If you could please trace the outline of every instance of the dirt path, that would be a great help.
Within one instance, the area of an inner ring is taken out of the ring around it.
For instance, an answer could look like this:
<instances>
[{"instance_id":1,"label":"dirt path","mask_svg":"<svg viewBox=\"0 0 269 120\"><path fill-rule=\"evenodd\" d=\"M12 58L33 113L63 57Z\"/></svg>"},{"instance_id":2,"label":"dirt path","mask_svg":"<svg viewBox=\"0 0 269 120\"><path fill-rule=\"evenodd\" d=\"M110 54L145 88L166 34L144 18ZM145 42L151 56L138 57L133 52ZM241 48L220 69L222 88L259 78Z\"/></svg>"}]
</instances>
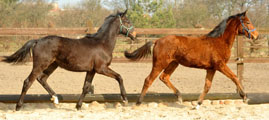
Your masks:
<instances>
[{"instance_id":1,"label":"dirt path","mask_svg":"<svg viewBox=\"0 0 269 120\"><path fill-rule=\"evenodd\" d=\"M233 119L244 120L265 120L269 118L269 104L255 105L247 105L243 104L237 105L204 105L198 110L192 110L192 106L187 104L167 103L151 103L143 104L140 106L135 106L134 104L130 104L127 106L122 106L118 103L113 104L109 103L100 104L95 102L88 104L83 104L82 110L78 111L75 108L75 103L68 104L64 103L59 104L56 108L53 104L46 103L32 104L25 104L24 110L18 111L14 111L15 104L0 104L0 119L7 120L34 120L36 119L41 120L45 120L52 119L50 120L62 119L78 119L87 120L91 119L96 120L103 120L114 119L121 120L119 119L130 120L144 120L148 119L159 120L159 119L166 120L204 120L229 120Z\"/></svg>"},{"instance_id":2,"label":"dirt path","mask_svg":"<svg viewBox=\"0 0 269 120\"><path fill-rule=\"evenodd\" d=\"M11 65L6 63L0 62L0 88L1 86L0 94L20 94L24 79L28 76L32 68L32 63L28 63L27 65ZM124 83L127 93L140 93L144 80L151 70L151 63L112 63L111 68L121 74L123 79L124 79ZM203 90L205 74L206 74L205 70L196 69L179 66L173 74L171 78L172 83L183 93L199 93ZM75 94L79 94L82 92L82 88L84 81L85 77L85 73L73 72L67 71L63 69L59 68L49 77L48 81L49 85L54 89L56 93L60 94L64 93ZM243 84L245 88L246 92L269 92L269 79L268 75L269 71L269 64L245 64L244 78ZM113 79L97 74L94 79L93 83L95 87L95 93L119 93L119 86L117 82ZM224 93L227 92L235 92L235 86L232 81L222 74L217 72L214 78L213 84L210 92ZM154 92L161 93L165 92L172 93L159 79L156 79L153 84L149 89L150 92ZM48 94L36 80L33 85L30 89L28 93L31 94ZM232 71L236 73L236 68L235 64L229 64Z\"/></svg>"},{"instance_id":3,"label":"dirt path","mask_svg":"<svg viewBox=\"0 0 269 120\"><path fill-rule=\"evenodd\" d=\"M6 63L0 62L0 85L1 89L0 94L20 94L24 79L28 76L32 68L32 63L28 63L27 65L11 65ZM144 80L151 70L151 63L112 63L111 68L121 74L123 79L124 79L124 83L127 93L140 93ZM205 70L196 69L179 66L173 74L171 78L172 83L183 93L198 93L203 90L205 74L206 74ZM73 72L67 71L63 69L59 68L49 77L48 81L49 85L54 89L56 93L61 94L61 93L78 94L82 93L82 86L84 82L85 73ZM269 64L245 64L244 79L243 83L245 88L247 92L269 92L269 79L268 74L269 68ZM95 93L119 93L119 88L118 84L114 79L103 76L97 74L94 79L93 83L95 87ZM222 74L217 72L214 78L213 84L210 92L218 92L222 93L227 92L235 92L235 86L232 81ZM149 90L151 92L155 92L160 93L164 92L173 93L157 78L152 85ZM31 94L38 94L36 93L48 94L37 81L36 81L30 89L28 93ZM235 64L229 64L232 71L236 73L236 68Z\"/></svg>"},{"instance_id":4,"label":"dirt path","mask_svg":"<svg viewBox=\"0 0 269 120\"><path fill-rule=\"evenodd\" d=\"M117 103L108 103L100 104L96 102L91 103L84 103L81 111L77 111L75 108L75 103L60 103L56 108L53 104L47 103L25 103L22 111L14 112L15 104L6 104L0 103L0 119L13 120L28 120L37 119L41 120L54 119L125 119L165 119L169 120L174 119L186 119L211 120L222 119L227 120L234 119L251 120L255 119L264 120L269 118L269 104L255 105L247 105L243 104L233 105L202 105L199 110L191 110L192 106L187 101L183 104L173 103L144 103L138 107L131 103L124 107ZM145 78L149 73L151 69L151 63L112 63L111 68L122 75L127 93L139 93L142 87ZM26 65L16 66L0 62L0 85L1 89L0 94L20 94L23 82L23 81L29 74L33 65L30 63ZM172 83L183 93L200 93L203 89L205 74L205 70L193 69L179 66L171 78ZM59 94L65 93L72 94L80 94L82 90L82 86L85 78L85 73L70 72L62 69L57 69L51 76L48 81L50 86ZM269 92L269 82L268 78L269 64L245 64L244 85L246 92ZM95 93L119 93L119 87L116 81L110 78L100 75L96 75L94 79ZM235 85L230 80L220 73L217 72L213 82L213 86L210 92L235 92ZM161 93L165 92L172 93L160 80L157 79L150 88L148 92L154 92ZM47 93L38 82L35 82L27 94L47 94ZM230 68L236 73L236 68L235 64L229 64Z\"/></svg>"}]
</instances>

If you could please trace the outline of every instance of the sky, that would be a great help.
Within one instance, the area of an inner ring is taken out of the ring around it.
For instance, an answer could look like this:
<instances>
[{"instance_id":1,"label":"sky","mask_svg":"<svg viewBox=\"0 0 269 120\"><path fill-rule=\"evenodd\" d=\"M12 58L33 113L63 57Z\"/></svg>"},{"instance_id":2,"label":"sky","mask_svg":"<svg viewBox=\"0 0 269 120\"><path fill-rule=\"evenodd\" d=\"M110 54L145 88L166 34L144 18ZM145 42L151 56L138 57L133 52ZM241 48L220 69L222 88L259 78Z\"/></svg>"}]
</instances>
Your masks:
<instances>
[{"instance_id":1,"label":"sky","mask_svg":"<svg viewBox=\"0 0 269 120\"><path fill-rule=\"evenodd\" d=\"M81 1L83 0L54 0L58 2L56 3L58 3L60 8L64 8L62 7L67 4L72 5L74 5L80 2Z\"/></svg>"},{"instance_id":2,"label":"sky","mask_svg":"<svg viewBox=\"0 0 269 120\"><path fill-rule=\"evenodd\" d=\"M84 0L49 0L49 2L54 1L56 1L58 4L60 8L62 8L66 5L72 5L70 6L75 5L81 2L82 1ZM103 4L102 3L103 7L104 7L108 9L109 9L111 8L107 6ZM101 0L101 4L102 2L102 0ZM107 0L109 1L111 0Z\"/></svg>"}]
</instances>

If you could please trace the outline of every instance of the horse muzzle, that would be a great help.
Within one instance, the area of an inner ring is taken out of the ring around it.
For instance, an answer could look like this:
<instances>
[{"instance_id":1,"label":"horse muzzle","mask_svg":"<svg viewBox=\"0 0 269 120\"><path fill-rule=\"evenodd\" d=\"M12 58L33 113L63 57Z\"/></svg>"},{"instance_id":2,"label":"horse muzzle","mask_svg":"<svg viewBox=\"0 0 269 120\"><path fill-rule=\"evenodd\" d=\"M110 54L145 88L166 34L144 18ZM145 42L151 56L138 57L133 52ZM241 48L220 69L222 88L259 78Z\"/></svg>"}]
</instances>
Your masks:
<instances>
[{"instance_id":1,"label":"horse muzzle","mask_svg":"<svg viewBox=\"0 0 269 120\"><path fill-rule=\"evenodd\" d=\"M138 34L134 31L131 33L129 33L129 37L133 40L137 40L136 34Z\"/></svg>"},{"instance_id":2,"label":"horse muzzle","mask_svg":"<svg viewBox=\"0 0 269 120\"><path fill-rule=\"evenodd\" d=\"M255 40L259 39L259 34L258 36L254 36L253 34L253 39Z\"/></svg>"},{"instance_id":3,"label":"horse muzzle","mask_svg":"<svg viewBox=\"0 0 269 120\"><path fill-rule=\"evenodd\" d=\"M259 39L259 33L256 31L254 31L251 35L252 39L256 40Z\"/></svg>"}]
</instances>

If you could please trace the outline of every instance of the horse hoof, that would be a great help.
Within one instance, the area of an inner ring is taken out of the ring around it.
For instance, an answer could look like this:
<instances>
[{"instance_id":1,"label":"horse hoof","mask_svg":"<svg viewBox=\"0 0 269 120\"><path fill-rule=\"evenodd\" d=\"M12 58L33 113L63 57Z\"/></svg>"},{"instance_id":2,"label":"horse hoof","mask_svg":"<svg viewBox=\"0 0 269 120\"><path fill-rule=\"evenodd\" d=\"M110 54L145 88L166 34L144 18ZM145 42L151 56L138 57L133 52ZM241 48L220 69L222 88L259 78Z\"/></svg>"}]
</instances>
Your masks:
<instances>
[{"instance_id":1,"label":"horse hoof","mask_svg":"<svg viewBox=\"0 0 269 120\"><path fill-rule=\"evenodd\" d=\"M136 105L139 106L141 105L141 102L137 102Z\"/></svg>"},{"instance_id":2,"label":"horse hoof","mask_svg":"<svg viewBox=\"0 0 269 120\"><path fill-rule=\"evenodd\" d=\"M178 97L178 103L182 104L183 102L183 101L182 97Z\"/></svg>"},{"instance_id":3,"label":"horse hoof","mask_svg":"<svg viewBox=\"0 0 269 120\"><path fill-rule=\"evenodd\" d=\"M22 106L16 105L16 111L20 111L21 107Z\"/></svg>"},{"instance_id":4,"label":"horse hoof","mask_svg":"<svg viewBox=\"0 0 269 120\"><path fill-rule=\"evenodd\" d=\"M243 101L245 104L248 104L249 100L248 98L244 98Z\"/></svg>"},{"instance_id":5,"label":"horse hoof","mask_svg":"<svg viewBox=\"0 0 269 120\"><path fill-rule=\"evenodd\" d=\"M125 106L129 105L128 104L128 100L123 100L124 107Z\"/></svg>"},{"instance_id":6,"label":"horse hoof","mask_svg":"<svg viewBox=\"0 0 269 120\"><path fill-rule=\"evenodd\" d=\"M191 109L193 110L199 110L200 106L201 105L196 105L196 106Z\"/></svg>"},{"instance_id":7,"label":"horse hoof","mask_svg":"<svg viewBox=\"0 0 269 120\"><path fill-rule=\"evenodd\" d=\"M58 103L59 105L59 101L57 96L55 95L53 95L51 99L53 102L53 103L57 105Z\"/></svg>"},{"instance_id":8,"label":"horse hoof","mask_svg":"<svg viewBox=\"0 0 269 120\"><path fill-rule=\"evenodd\" d=\"M78 111L81 110L81 106L77 105L76 104L76 108Z\"/></svg>"}]
</instances>

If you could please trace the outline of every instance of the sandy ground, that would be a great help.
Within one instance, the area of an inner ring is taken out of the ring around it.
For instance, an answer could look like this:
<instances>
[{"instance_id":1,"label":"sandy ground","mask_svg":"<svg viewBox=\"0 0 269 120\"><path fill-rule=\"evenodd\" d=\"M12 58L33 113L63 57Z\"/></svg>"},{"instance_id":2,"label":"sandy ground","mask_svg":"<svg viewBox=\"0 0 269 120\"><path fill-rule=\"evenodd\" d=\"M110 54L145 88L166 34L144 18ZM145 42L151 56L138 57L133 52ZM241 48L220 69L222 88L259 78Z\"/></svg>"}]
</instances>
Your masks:
<instances>
[{"instance_id":1,"label":"sandy ground","mask_svg":"<svg viewBox=\"0 0 269 120\"><path fill-rule=\"evenodd\" d=\"M122 76L127 93L140 93L145 79L150 72L152 67L151 63L112 63L111 68ZM13 65L1 62L0 63L0 86L3 90L0 90L0 94L20 94L22 88L23 82L30 73L32 66L31 62L25 65ZM64 93L73 94L79 94L82 92L82 88L84 81L86 73L82 72L72 72L59 68L48 78L48 83L56 93L60 94ZM179 66L173 74L172 73L171 82L183 93L200 93L203 89L206 72L205 70L190 68ZM245 64L244 79L243 84L246 92L269 92L269 79L268 75L269 71L269 64ZM116 80L102 75L96 74L93 81L93 85L95 86L95 93L119 93L119 86ZM221 73L217 72L213 80L212 89L211 87L210 92L220 93L235 92L236 87L233 82ZM164 93L172 93L172 91L157 78L149 89L150 92ZM48 94L45 90L36 80L30 90L29 88L28 94ZM229 66L235 74L236 72L236 64L229 64Z\"/></svg>"},{"instance_id":2,"label":"sandy ground","mask_svg":"<svg viewBox=\"0 0 269 120\"><path fill-rule=\"evenodd\" d=\"M157 119L177 120L181 119L186 120L215 120L219 119L228 120L232 119L245 120L259 120L263 119L265 120L269 118L269 104L253 105L240 104L226 105L202 105L199 110L192 110L192 105L187 102L183 104L173 103L144 103L138 107L131 103L126 106L122 106L118 103L101 103L94 102L92 103L83 103L82 110L78 111L75 108L75 103L61 103L56 107L50 103L26 103L21 111L14 111L15 104L8 104L0 103L0 120L22 120L20 119L29 120L44 120L51 119L56 120L67 119L102 119L100 120L113 119L119 120L124 119L150 119L159 120ZM151 63L112 63L111 68L121 74L122 76L127 93L140 93L145 77L148 75L151 69ZM30 72L32 67L32 62L25 65L16 66L0 62L0 85L1 89L0 94L20 94L23 82ZM60 94L64 93L69 94L80 94L82 91L82 87L86 73L71 72L58 68L51 76L48 80L49 85L54 89L56 93ZM200 93L203 89L205 76L206 72L203 70L187 68L182 66L179 66L172 76L171 79L172 83L183 93ZM244 80L243 82L246 92L269 92L269 82L268 78L269 64L245 64ZM119 87L117 82L110 78L100 75L96 75L93 82L95 89L95 93L119 93ZM217 71L213 83L210 93L218 93L235 92L235 86L232 81ZM157 79L150 88L149 92L165 93L163 92L173 93L159 80ZM28 94L48 94L37 81L36 81L30 89L29 88ZM236 72L236 68L235 64L229 64L232 71Z\"/></svg>"},{"instance_id":3,"label":"sandy ground","mask_svg":"<svg viewBox=\"0 0 269 120\"><path fill-rule=\"evenodd\" d=\"M47 103L25 104L25 108L20 111L14 111L15 104L0 104L0 119L13 120L49 120L47 119L56 120L70 120L70 119L74 120L78 119L87 120L151 120L233 120L265 120L269 118L269 104L257 105L247 105L243 104L237 105L206 105L201 106L199 110L192 110L192 106L188 104L168 103L145 103L140 106L135 106L134 104L130 104L126 106L122 106L118 103L104 103L100 104L96 102L87 104L83 104L82 110L78 111L74 108L75 104L73 103L69 104L63 103L60 104L56 107L52 104Z\"/></svg>"}]
</instances>

